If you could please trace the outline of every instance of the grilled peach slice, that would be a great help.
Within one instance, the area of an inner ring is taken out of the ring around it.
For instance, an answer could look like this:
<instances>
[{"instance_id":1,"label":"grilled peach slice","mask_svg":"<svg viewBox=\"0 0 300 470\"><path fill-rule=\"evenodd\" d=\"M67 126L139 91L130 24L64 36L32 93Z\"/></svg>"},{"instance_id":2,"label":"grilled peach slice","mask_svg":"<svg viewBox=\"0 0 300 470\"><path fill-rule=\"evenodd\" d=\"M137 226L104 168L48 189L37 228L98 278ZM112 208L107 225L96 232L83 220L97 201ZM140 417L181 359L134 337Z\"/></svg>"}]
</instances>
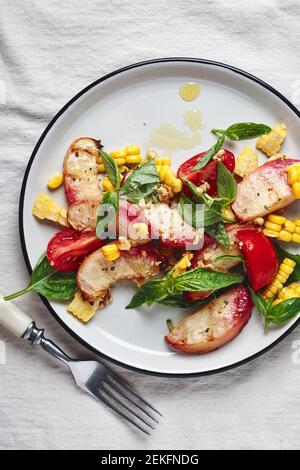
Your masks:
<instances>
[{"instance_id":1,"label":"grilled peach slice","mask_svg":"<svg viewBox=\"0 0 300 470\"><path fill-rule=\"evenodd\" d=\"M81 291L82 296L84 300L93 301L99 297L103 298L111 287L117 282L122 280L129 279L138 282L145 280L159 273L161 261L155 251L148 245L139 245L127 251L122 251L120 257L114 261L108 261L105 257L101 249L95 251L84 260L79 269L77 275L77 284Z\"/></svg>"},{"instance_id":2,"label":"grilled peach slice","mask_svg":"<svg viewBox=\"0 0 300 470\"><path fill-rule=\"evenodd\" d=\"M288 183L286 168L298 161L297 160L286 158L280 158L275 160L267 162L246 176L238 185L237 197L231 206L238 218L244 222L251 221L257 217L261 217L287 206L295 201L292 189Z\"/></svg>"},{"instance_id":3,"label":"grilled peach slice","mask_svg":"<svg viewBox=\"0 0 300 470\"><path fill-rule=\"evenodd\" d=\"M182 320L165 338L166 342L173 348L182 352L197 354L204 354L217 349L234 339L246 325L250 318L253 306L251 298L247 289L244 285L240 285L231 289L217 298L205 305L192 315Z\"/></svg>"}]
</instances>

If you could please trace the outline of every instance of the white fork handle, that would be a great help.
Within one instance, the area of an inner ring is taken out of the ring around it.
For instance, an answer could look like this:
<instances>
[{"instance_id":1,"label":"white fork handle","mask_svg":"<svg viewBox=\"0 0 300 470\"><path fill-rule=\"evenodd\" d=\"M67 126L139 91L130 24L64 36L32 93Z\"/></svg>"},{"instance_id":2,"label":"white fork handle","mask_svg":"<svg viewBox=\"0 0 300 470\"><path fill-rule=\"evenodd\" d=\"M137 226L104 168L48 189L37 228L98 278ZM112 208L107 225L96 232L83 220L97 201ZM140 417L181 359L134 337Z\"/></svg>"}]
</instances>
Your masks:
<instances>
[{"instance_id":1,"label":"white fork handle","mask_svg":"<svg viewBox=\"0 0 300 470\"><path fill-rule=\"evenodd\" d=\"M15 305L9 301L5 301L0 294L0 324L10 331L10 332L18 337L22 337L25 332L33 321L29 316L24 313Z\"/></svg>"}]
</instances>

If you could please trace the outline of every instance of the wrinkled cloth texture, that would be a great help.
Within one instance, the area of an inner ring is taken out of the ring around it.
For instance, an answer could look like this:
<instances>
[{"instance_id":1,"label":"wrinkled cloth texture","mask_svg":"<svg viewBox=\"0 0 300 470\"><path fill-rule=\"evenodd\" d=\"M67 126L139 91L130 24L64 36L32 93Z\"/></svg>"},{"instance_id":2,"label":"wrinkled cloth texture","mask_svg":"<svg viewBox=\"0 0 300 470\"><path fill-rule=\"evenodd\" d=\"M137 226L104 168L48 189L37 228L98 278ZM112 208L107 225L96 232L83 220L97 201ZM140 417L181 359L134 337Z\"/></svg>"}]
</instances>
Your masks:
<instances>
[{"instance_id":1,"label":"wrinkled cloth texture","mask_svg":"<svg viewBox=\"0 0 300 470\"><path fill-rule=\"evenodd\" d=\"M99 77L117 68L142 60L165 56L187 56L202 57L228 63L251 72L273 85L296 104L300 105L300 63L299 2L295 0L226 0L207 1L201 0L154 0L150 1L118 0L105 1L57 0L40 1L0 0L0 133L1 239L0 250L1 290L6 293L22 288L28 282L28 274L23 260L18 231L18 204L21 183L28 160L35 144L47 124L55 114L74 94ZM34 349L0 329L1 350L6 349L6 364L0 364L0 449L226 449L294 449L299 448L300 366L291 359L300 338L299 328L265 355L241 367L222 374L200 378L172 379L141 375L115 367L118 371L134 383L165 415L152 437L147 438L130 428L107 409L77 390L68 371L44 352ZM47 335L73 355L93 356L61 328L48 312L37 295L29 294L15 301L46 329Z\"/></svg>"}]
</instances>

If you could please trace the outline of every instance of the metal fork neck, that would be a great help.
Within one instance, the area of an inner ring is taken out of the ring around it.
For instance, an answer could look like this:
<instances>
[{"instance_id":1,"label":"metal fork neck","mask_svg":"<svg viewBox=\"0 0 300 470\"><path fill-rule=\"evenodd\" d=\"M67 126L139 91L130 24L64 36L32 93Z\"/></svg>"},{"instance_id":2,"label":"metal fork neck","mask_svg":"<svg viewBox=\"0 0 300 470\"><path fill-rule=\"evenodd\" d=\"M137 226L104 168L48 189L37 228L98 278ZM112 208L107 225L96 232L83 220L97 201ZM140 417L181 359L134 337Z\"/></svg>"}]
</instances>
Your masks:
<instances>
[{"instance_id":1,"label":"metal fork neck","mask_svg":"<svg viewBox=\"0 0 300 470\"><path fill-rule=\"evenodd\" d=\"M35 322L32 322L27 329L23 335L23 338L27 340L32 346L36 345L40 345L44 350L51 354L58 359L67 364L74 360L65 353L52 341L44 337L44 329L40 329L36 326Z\"/></svg>"}]
</instances>

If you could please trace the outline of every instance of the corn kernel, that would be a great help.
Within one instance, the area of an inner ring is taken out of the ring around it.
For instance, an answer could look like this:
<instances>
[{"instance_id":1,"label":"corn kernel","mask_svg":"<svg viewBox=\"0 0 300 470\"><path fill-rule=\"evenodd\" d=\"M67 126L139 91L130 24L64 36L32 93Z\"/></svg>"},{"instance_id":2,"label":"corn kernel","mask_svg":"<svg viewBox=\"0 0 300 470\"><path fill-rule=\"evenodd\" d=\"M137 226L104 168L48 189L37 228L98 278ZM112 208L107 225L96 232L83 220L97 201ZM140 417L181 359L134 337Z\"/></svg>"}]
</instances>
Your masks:
<instances>
[{"instance_id":1,"label":"corn kernel","mask_svg":"<svg viewBox=\"0 0 300 470\"><path fill-rule=\"evenodd\" d=\"M262 135L256 142L256 147L266 154L266 155L270 157L279 152L282 144L286 136L286 126L283 124L276 124L273 128L269 134Z\"/></svg>"},{"instance_id":2,"label":"corn kernel","mask_svg":"<svg viewBox=\"0 0 300 470\"><path fill-rule=\"evenodd\" d=\"M268 298L269 299L273 298L274 297L273 293L269 290L268 290L263 293L264 297Z\"/></svg>"},{"instance_id":3,"label":"corn kernel","mask_svg":"<svg viewBox=\"0 0 300 470\"><path fill-rule=\"evenodd\" d=\"M290 267L293 268L295 267L296 263L294 260L288 258L284 258L283 262L284 264L285 265Z\"/></svg>"},{"instance_id":4,"label":"corn kernel","mask_svg":"<svg viewBox=\"0 0 300 470\"><path fill-rule=\"evenodd\" d=\"M284 223L283 228L285 230L286 230L291 233L295 233L294 232L296 228L296 227L295 223L289 220L288 220Z\"/></svg>"},{"instance_id":5,"label":"corn kernel","mask_svg":"<svg viewBox=\"0 0 300 470\"><path fill-rule=\"evenodd\" d=\"M284 276L284 274L290 275L293 271L293 270L294 269L289 266L285 265L281 265L279 272Z\"/></svg>"},{"instance_id":6,"label":"corn kernel","mask_svg":"<svg viewBox=\"0 0 300 470\"><path fill-rule=\"evenodd\" d=\"M71 303L67 307L67 311L71 313L80 320L85 323L87 322L95 315L96 311L100 304L101 298L96 299L94 302L83 301L80 291L77 291Z\"/></svg>"},{"instance_id":7,"label":"corn kernel","mask_svg":"<svg viewBox=\"0 0 300 470\"><path fill-rule=\"evenodd\" d=\"M164 180L166 184L172 186L174 181L175 177L173 170L169 167L165 167L167 168L164 176Z\"/></svg>"},{"instance_id":8,"label":"corn kernel","mask_svg":"<svg viewBox=\"0 0 300 470\"><path fill-rule=\"evenodd\" d=\"M104 164L99 164L97 167L97 171L100 172L105 172L106 170Z\"/></svg>"},{"instance_id":9,"label":"corn kernel","mask_svg":"<svg viewBox=\"0 0 300 470\"><path fill-rule=\"evenodd\" d=\"M165 165L170 166L171 164L171 159L164 157L166 158L155 158L155 165Z\"/></svg>"},{"instance_id":10,"label":"corn kernel","mask_svg":"<svg viewBox=\"0 0 300 470\"><path fill-rule=\"evenodd\" d=\"M296 182L292 185L293 193L295 197L295 198L300 199L300 181Z\"/></svg>"},{"instance_id":11,"label":"corn kernel","mask_svg":"<svg viewBox=\"0 0 300 470\"><path fill-rule=\"evenodd\" d=\"M298 218L294 220L295 225L298 227L300 227L300 218Z\"/></svg>"},{"instance_id":12,"label":"corn kernel","mask_svg":"<svg viewBox=\"0 0 300 470\"><path fill-rule=\"evenodd\" d=\"M49 189L55 189L61 186L63 182L63 175L57 172L56 171L48 180L48 181L47 185Z\"/></svg>"},{"instance_id":13,"label":"corn kernel","mask_svg":"<svg viewBox=\"0 0 300 470\"><path fill-rule=\"evenodd\" d=\"M300 234L296 233L295 232L292 236L292 240L291 241L295 243L298 243L299 245L300 241Z\"/></svg>"},{"instance_id":14,"label":"corn kernel","mask_svg":"<svg viewBox=\"0 0 300 470\"><path fill-rule=\"evenodd\" d=\"M102 187L104 191L113 191L114 187L113 183L112 183L108 177L105 177L102 181Z\"/></svg>"},{"instance_id":15,"label":"corn kernel","mask_svg":"<svg viewBox=\"0 0 300 470\"><path fill-rule=\"evenodd\" d=\"M279 270L276 276L276 279L283 284L286 282L286 277L287 276L283 275Z\"/></svg>"},{"instance_id":16,"label":"corn kernel","mask_svg":"<svg viewBox=\"0 0 300 470\"><path fill-rule=\"evenodd\" d=\"M263 230L263 234L269 237L274 238L278 238L279 234L278 232L272 231L265 229Z\"/></svg>"},{"instance_id":17,"label":"corn kernel","mask_svg":"<svg viewBox=\"0 0 300 470\"><path fill-rule=\"evenodd\" d=\"M281 225L286 222L287 219L285 217L274 214L272 214L268 216L268 221L272 222L273 223Z\"/></svg>"},{"instance_id":18,"label":"corn kernel","mask_svg":"<svg viewBox=\"0 0 300 470\"><path fill-rule=\"evenodd\" d=\"M298 164L293 164L287 168L288 178L288 183L291 185L300 180L300 165Z\"/></svg>"},{"instance_id":19,"label":"corn kernel","mask_svg":"<svg viewBox=\"0 0 300 470\"><path fill-rule=\"evenodd\" d=\"M267 221L264 225L265 229L277 232L280 232L281 228L281 225Z\"/></svg>"},{"instance_id":20,"label":"corn kernel","mask_svg":"<svg viewBox=\"0 0 300 470\"><path fill-rule=\"evenodd\" d=\"M165 177L166 173L169 169L169 167L165 165L164 165L162 166L161 166L158 173L160 178L161 182L165 182Z\"/></svg>"},{"instance_id":21,"label":"corn kernel","mask_svg":"<svg viewBox=\"0 0 300 470\"><path fill-rule=\"evenodd\" d=\"M119 167L119 173L121 173L121 174L129 170L129 168L127 166L123 165Z\"/></svg>"},{"instance_id":22,"label":"corn kernel","mask_svg":"<svg viewBox=\"0 0 300 470\"><path fill-rule=\"evenodd\" d=\"M118 247L117 244L113 243L114 244L108 244L104 246L101 248L102 252L108 261L113 261L119 258L120 256L120 252Z\"/></svg>"},{"instance_id":23,"label":"corn kernel","mask_svg":"<svg viewBox=\"0 0 300 470\"><path fill-rule=\"evenodd\" d=\"M125 147L124 151L125 151L127 156L135 155L139 155L140 153L140 147L136 145L129 145Z\"/></svg>"},{"instance_id":24,"label":"corn kernel","mask_svg":"<svg viewBox=\"0 0 300 470\"><path fill-rule=\"evenodd\" d=\"M185 253L182 257L175 265L173 268L172 273L172 277L176 278L176 277L185 272L187 268L191 266L191 262L190 262L193 257L193 254L189 253Z\"/></svg>"},{"instance_id":25,"label":"corn kernel","mask_svg":"<svg viewBox=\"0 0 300 470\"><path fill-rule=\"evenodd\" d=\"M142 159L141 155L130 155L126 157L126 163L129 164L137 164L141 163Z\"/></svg>"},{"instance_id":26,"label":"corn kernel","mask_svg":"<svg viewBox=\"0 0 300 470\"><path fill-rule=\"evenodd\" d=\"M64 226L68 226L67 215L67 210L59 206L49 195L45 194L39 194L33 205L32 212L33 215L41 220L45 219L54 222L58 223Z\"/></svg>"},{"instance_id":27,"label":"corn kernel","mask_svg":"<svg viewBox=\"0 0 300 470\"><path fill-rule=\"evenodd\" d=\"M278 239L282 241L289 242L290 242L292 238L292 234L290 232L283 230L281 230L278 235Z\"/></svg>"},{"instance_id":28,"label":"corn kernel","mask_svg":"<svg viewBox=\"0 0 300 470\"><path fill-rule=\"evenodd\" d=\"M281 290L283 288L283 284L280 282L279 281L277 277L276 275L276 277L272 283L272 284L277 290Z\"/></svg>"},{"instance_id":29,"label":"corn kernel","mask_svg":"<svg viewBox=\"0 0 300 470\"><path fill-rule=\"evenodd\" d=\"M239 154L236 159L235 167L233 172L243 178L244 177L253 171L258 167L259 163L259 158L257 152L253 149L247 146L245 146Z\"/></svg>"},{"instance_id":30,"label":"corn kernel","mask_svg":"<svg viewBox=\"0 0 300 470\"><path fill-rule=\"evenodd\" d=\"M172 188L174 192L175 193L179 193L182 189L182 183L181 179L177 178L176 178L172 186Z\"/></svg>"},{"instance_id":31,"label":"corn kernel","mask_svg":"<svg viewBox=\"0 0 300 470\"><path fill-rule=\"evenodd\" d=\"M119 159L114 159L115 162L117 166L122 166L126 163L126 159L124 158L117 158Z\"/></svg>"},{"instance_id":32,"label":"corn kernel","mask_svg":"<svg viewBox=\"0 0 300 470\"><path fill-rule=\"evenodd\" d=\"M127 154L125 150L126 149L117 149L119 150L115 150L110 152L110 156L115 159L125 159Z\"/></svg>"}]
</instances>

